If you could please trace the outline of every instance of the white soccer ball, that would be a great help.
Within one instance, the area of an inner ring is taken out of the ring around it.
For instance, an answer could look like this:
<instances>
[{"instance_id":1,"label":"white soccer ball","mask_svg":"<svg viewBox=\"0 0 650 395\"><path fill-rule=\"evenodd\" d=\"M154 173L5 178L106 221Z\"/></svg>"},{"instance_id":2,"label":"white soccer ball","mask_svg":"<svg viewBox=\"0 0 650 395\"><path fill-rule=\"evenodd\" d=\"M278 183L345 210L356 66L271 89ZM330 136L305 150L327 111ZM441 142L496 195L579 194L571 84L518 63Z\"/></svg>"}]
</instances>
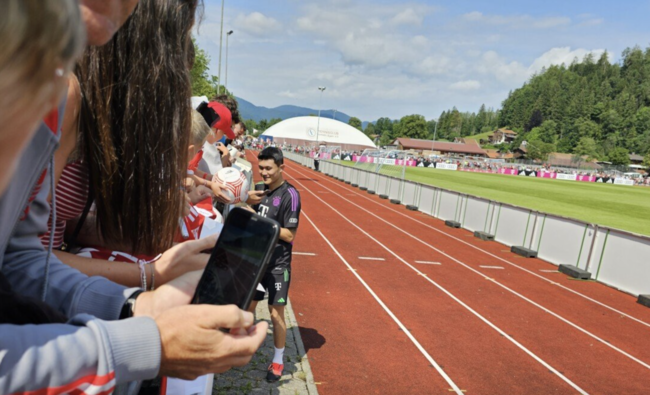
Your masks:
<instances>
[{"instance_id":1,"label":"white soccer ball","mask_svg":"<svg viewBox=\"0 0 650 395\"><path fill-rule=\"evenodd\" d=\"M230 204L234 204L247 201L248 196L248 192L250 188L250 184L244 174L236 168L228 167L220 170L213 176L213 181L226 187L222 190L230 199Z\"/></svg>"}]
</instances>

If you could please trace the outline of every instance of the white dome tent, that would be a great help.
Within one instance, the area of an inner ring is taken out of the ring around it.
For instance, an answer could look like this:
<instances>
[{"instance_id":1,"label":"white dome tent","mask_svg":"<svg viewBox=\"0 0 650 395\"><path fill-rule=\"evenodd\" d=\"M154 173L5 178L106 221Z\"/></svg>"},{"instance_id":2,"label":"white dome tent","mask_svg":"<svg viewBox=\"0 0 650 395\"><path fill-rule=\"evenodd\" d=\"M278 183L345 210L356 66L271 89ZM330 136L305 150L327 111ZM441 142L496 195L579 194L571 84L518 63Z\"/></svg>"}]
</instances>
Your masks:
<instances>
[{"instance_id":1,"label":"white dome tent","mask_svg":"<svg viewBox=\"0 0 650 395\"><path fill-rule=\"evenodd\" d=\"M276 143L281 144L285 143L293 145L312 146L318 143L333 146L340 146L344 150L352 150L370 148L375 148L373 141L357 129L345 123L328 118L320 117L320 125L318 128L318 142L317 135L318 117L312 116L306 116L302 117L296 117L287 119L274 125L263 133L262 136L271 137Z\"/></svg>"}]
</instances>

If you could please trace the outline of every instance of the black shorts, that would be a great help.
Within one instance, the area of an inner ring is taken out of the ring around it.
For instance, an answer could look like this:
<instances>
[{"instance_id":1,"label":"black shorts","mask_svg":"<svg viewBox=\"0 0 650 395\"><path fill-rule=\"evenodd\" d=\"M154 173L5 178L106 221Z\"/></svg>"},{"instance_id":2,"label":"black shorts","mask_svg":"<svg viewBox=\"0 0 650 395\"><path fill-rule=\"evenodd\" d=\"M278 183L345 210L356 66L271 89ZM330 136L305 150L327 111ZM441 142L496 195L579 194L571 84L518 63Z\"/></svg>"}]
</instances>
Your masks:
<instances>
[{"instance_id":1,"label":"black shorts","mask_svg":"<svg viewBox=\"0 0 650 395\"><path fill-rule=\"evenodd\" d=\"M267 291L269 294L269 305L277 305L284 306L287 304L289 287L291 278L291 271L288 269L284 269L283 273L276 273L268 272L264 275L260 284L265 290L265 292L259 290L256 290L253 300L258 301L263 300Z\"/></svg>"}]
</instances>

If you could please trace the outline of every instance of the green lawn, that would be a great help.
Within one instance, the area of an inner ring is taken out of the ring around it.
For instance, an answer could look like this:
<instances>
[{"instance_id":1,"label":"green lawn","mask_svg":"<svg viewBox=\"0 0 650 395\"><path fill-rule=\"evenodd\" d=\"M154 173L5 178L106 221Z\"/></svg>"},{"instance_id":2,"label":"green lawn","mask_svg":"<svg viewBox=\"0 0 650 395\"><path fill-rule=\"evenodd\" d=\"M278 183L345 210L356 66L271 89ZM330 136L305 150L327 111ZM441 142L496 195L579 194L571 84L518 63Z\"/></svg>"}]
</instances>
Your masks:
<instances>
[{"instance_id":1,"label":"green lawn","mask_svg":"<svg viewBox=\"0 0 650 395\"><path fill-rule=\"evenodd\" d=\"M492 134L493 132L494 131L490 131L488 132L487 132L470 136L467 136L464 138L468 139L472 139L478 141L476 142L480 142L481 139L486 140L488 140L488 135Z\"/></svg>"},{"instance_id":2,"label":"green lawn","mask_svg":"<svg viewBox=\"0 0 650 395\"><path fill-rule=\"evenodd\" d=\"M650 187L634 187L617 185L523 177L421 168L406 168L406 179L468 194L549 213L646 235L650 235ZM401 175L401 167L386 166L381 171L394 176ZM354 165L350 162L341 162L347 165Z\"/></svg>"}]
</instances>

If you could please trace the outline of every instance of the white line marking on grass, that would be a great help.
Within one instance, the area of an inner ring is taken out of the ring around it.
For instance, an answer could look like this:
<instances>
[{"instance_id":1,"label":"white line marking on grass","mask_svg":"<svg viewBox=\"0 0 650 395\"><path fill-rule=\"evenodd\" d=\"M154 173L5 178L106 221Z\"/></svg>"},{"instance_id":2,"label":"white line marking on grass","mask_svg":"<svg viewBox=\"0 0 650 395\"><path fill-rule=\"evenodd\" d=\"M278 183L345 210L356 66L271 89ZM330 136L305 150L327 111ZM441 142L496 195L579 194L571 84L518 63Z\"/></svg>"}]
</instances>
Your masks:
<instances>
[{"instance_id":1,"label":"white line marking on grass","mask_svg":"<svg viewBox=\"0 0 650 395\"><path fill-rule=\"evenodd\" d=\"M369 257L358 257L358 259L363 260L380 261L385 261L385 258Z\"/></svg>"},{"instance_id":2,"label":"white line marking on grass","mask_svg":"<svg viewBox=\"0 0 650 395\"><path fill-rule=\"evenodd\" d=\"M520 343L494 324L439 284L426 276L426 274L420 271L398 255L356 224L347 218L332 206L319 197L309 189L305 188L308 192L355 228L377 244L382 248L437 288L463 307L476 317L512 343L518 348L535 360L581 394L586 394L588 393L574 383L569 379ZM305 186L294 177L289 176L285 171L285 175L292 178L297 184ZM455 261L459 261L448 255L439 251L445 256ZM500 285L497 281L493 281L495 284ZM315 228L315 224L310 220L310 221ZM354 205L366 211L362 207ZM481 273L472 269L472 270L480 274ZM413 236L414 239L419 240ZM347 201L347 199L341 198Z\"/></svg>"},{"instance_id":3,"label":"white line marking on grass","mask_svg":"<svg viewBox=\"0 0 650 395\"><path fill-rule=\"evenodd\" d=\"M393 211L399 215L433 230L487 255L543 280L559 287L569 292L574 294L625 317L645 326L650 327L650 323L644 321L606 304L563 285L555 283L548 279L532 271L518 265L503 258L493 254L470 243L462 240L452 235L414 218L373 200L360 193L354 193L357 195L373 203L382 207L382 209ZM324 180L329 181L325 177ZM432 216L430 217L436 219L436 218Z\"/></svg>"},{"instance_id":4,"label":"white line marking on grass","mask_svg":"<svg viewBox=\"0 0 650 395\"><path fill-rule=\"evenodd\" d=\"M415 263L419 264L436 265L441 265L441 263L439 262L423 261L415 261Z\"/></svg>"},{"instance_id":5,"label":"white line marking on grass","mask_svg":"<svg viewBox=\"0 0 650 395\"><path fill-rule=\"evenodd\" d=\"M355 270L350 265L310 218L303 209L302 214L312 225L318 233L345 265L365 288L383 309L393 320L400 328L427 360L455 391L457 395L463 395L463 393L460 389L442 369L439 365L395 315L376 294L372 289Z\"/></svg>"},{"instance_id":6,"label":"white line marking on grass","mask_svg":"<svg viewBox=\"0 0 650 395\"><path fill-rule=\"evenodd\" d=\"M498 269L502 270L506 268L499 266L479 266L480 268L487 269Z\"/></svg>"},{"instance_id":7,"label":"white line marking on grass","mask_svg":"<svg viewBox=\"0 0 650 395\"><path fill-rule=\"evenodd\" d=\"M310 256L315 256L318 254L313 253L301 252L292 252L292 255Z\"/></svg>"},{"instance_id":8,"label":"white line marking on grass","mask_svg":"<svg viewBox=\"0 0 650 395\"><path fill-rule=\"evenodd\" d=\"M650 370L650 365L619 348L554 312L501 283L493 280L493 283L498 286L547 313L606 346L616 351ZM344 200L399 231L455 262L476 274L485 278L484 274L461 261L405 231L399 227L357 204L343 197L339 196L339 198ZM337 214L342 217L348 222L360 230L374 240L398 259L403 262L417 272L419 271L385 247L352 222L315 194L310 189L305 189L315 197L333 210ZM533 274L547 281L549 280L535 273ZM435 285L439 287L435 282L427 279ZM299 181L292 177L298 183L302 185ZM507 262L513 266L518 267L518 266ZM523 350L529 351L521 346ZM566 378L567 383L571 382Z\"/></svg>"}]
</instances>

